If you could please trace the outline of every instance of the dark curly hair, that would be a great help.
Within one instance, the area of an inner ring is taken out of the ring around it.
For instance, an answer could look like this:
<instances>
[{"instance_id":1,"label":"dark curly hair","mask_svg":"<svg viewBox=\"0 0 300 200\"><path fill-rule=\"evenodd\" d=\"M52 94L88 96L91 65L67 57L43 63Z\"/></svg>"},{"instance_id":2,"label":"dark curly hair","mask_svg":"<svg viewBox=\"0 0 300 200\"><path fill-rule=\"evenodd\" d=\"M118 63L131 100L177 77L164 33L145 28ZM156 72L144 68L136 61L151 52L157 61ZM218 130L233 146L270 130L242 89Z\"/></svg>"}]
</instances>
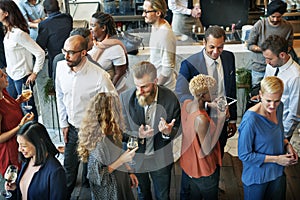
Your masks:
<instances>
[{"instance_id":1,"label":"dark curly hair","mask_svg":"<svg viewBox=\"0 0 300 200\"><path fill-rule=\"evenodd\" d=\"M97 19L97 23L98 23L100 27L106 26L106 34L110 35L108 36L110 37L116 35L116 26L115 22L113 18L110 14L108 14L101 12L97 12L93 14L92 17L93 18Z\"/></svg>"}]
</instances>

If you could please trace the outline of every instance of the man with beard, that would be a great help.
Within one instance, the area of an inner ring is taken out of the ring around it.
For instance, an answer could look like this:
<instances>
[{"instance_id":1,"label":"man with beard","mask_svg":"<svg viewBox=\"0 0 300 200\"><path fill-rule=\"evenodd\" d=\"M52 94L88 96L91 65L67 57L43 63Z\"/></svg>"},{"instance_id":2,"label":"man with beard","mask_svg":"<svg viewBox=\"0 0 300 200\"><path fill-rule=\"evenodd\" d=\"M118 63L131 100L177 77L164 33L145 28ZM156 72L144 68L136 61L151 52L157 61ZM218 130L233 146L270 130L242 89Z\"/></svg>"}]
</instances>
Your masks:
<instances>
[{"instance_id":1,"label":"man with beard","mask_svg":"<svg viewBox=\"0 0 300 200\"><path fill-rule=\"evenodd\" d=\"M87 53L87 40L79 35L75 35L68 38L65 42L62 51L65 55L65 60L58 62L56 70L56 89L57 103L59 118L59 123L63 133L65 145L64 160L64 167L66 171L68 199L70 198L76 182L79 163L79 160L77 154L77 147L78 133L83 116L85 111L85 107L93 96L100 92L108 92L117 93L110 79L109 74L87 59L86 55Z\"/></svg>"},{"instance_id":2,"label":"man with beard","mask_svg":"<svg viewBox=\"0 0 300 200\"><path fill-rule=\"evenodd\" d=\"M174 91L176 83L175 65L176 45L176 38L169 23L164 19L167 11L167 5L165 0L145 0L143 6L144 11L142 15L145 19L145 22L152 25L149 44L150 50L150 57L149 61L157 68L158 80L158 85L163 85L168 88Z\"/></svg>"},{"instance_id":3,"label":"man with beard","mask_svg":"<svg viewBox=\"0 0 300 200\"><path fill-rule=\"evenodd\" d=\"M155 66L149 62L143 61L134 66L132 70L135 87L124 92L120 96L126 128L127 128L123 137L134 136L138 137L139 148L135 157L136 165L133 166L139 181L139 188L138 192L139 199L143 199L148 200L152 199L150 176L153 183L156 199L161 200L169 199L171 172L173 162L172 145L171 141L177 133L180 125L180 105L174 93L170 90L162 86L157 85L157 72Z\"/></svg>"},{"instance_id":4,"label":"man with beard","mask_svg":"<svg viewBox=\"0 0 300 200\"><path fill-rule=\"evenodd\" d=\"M247 42L249 51L252 51L251 55L251 59L248 68L252 69L252 87L259 84L260 80L264 77L266 66L265 59L262 54L261 45L266 39L269 35L273 35L275 33L280 36L284 37L288 42L290 50L291 50L293 43L293 30L292 26L289 22L282 18L282 16L286 11L287 7L286 3L280 0L275 0L268 4L267 9L267 18L263 18L255 23L250 33L249 39Z\"/></svg>"},{"instance_id":5,"label":"man with beard","mask_svg":"<svg viewBox=\"0 0 300 200\"><path fill-rule=\"evenodd\" d=\"M270 76L276 76L280 78L284 83L284 89L281 100L284 106L283 111L283 117L284 135L290 142L293 133L300 121L300 66L291 57L288 53L288 42L282 37L275 35L270 35L261 46L263 52L263 56L265 57L267 65L266 70L265 77Z\"/></svg>"}]
</instances>

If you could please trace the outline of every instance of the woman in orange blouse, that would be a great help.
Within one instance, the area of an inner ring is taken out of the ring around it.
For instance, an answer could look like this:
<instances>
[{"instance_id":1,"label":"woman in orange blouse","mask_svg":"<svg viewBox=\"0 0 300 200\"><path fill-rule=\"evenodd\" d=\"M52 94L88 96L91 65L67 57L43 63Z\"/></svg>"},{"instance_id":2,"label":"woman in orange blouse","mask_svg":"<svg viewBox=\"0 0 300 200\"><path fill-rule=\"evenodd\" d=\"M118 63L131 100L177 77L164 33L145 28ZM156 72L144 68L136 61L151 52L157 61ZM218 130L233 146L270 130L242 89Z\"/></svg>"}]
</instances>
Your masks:
<instances>
[{"instance_id":1,"label":"woman in orange blouse","mask_svg":"<svg viewBox=\"0 0 300 200\"><path fill-rule=\"evenodd\" d=\"M180 160L180 164L183 170L183 173L187 174L188 183L190 188L190 193L188 199L218 199L218 187L221 162L221 153L218 139L224 123L225 117L225 111L222 112L217 109L211 109L210 114L216 118L217 123L215 124L213 119L210 118L205 109L205 102L211 102L211 92L215 90L216 82L213 77L201 74L196 76L190 81L189 85L190 93L194 96L194 100L188 100L184 101L181 111L181 117L183 133L182 146L182 155Z\"/></svg>"}]
</instances>

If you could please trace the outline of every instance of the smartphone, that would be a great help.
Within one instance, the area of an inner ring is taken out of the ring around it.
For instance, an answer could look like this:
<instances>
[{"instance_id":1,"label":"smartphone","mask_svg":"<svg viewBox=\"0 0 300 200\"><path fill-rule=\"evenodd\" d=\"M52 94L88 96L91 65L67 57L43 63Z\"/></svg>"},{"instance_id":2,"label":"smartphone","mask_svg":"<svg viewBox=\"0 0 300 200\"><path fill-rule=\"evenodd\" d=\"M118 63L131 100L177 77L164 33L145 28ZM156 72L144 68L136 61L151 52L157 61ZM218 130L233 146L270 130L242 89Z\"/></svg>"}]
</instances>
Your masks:
<instances>
[{"instance_id":1,"label":"smartphone","mask_svg":"<svg viewBox=\"0 0 300 200\"><path fill-rule=\"evenodd\" d=\"M229 97L226 96L227 105L230 105L237 102L237 99L236 99Z\"/></svg>"}]
</instances>

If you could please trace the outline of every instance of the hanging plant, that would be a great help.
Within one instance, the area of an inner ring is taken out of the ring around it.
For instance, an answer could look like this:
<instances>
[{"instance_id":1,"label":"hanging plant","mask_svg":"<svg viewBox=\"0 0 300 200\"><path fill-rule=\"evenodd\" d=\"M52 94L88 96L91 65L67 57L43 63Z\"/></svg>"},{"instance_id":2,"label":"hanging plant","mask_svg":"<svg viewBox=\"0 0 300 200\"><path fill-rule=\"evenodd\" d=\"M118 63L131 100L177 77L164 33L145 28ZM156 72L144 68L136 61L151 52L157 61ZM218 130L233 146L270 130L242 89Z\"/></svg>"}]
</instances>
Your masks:
<instances>
[{"instance_id":1,"label":"hanging plant","mask_svg":"<svg viewBox=\"0 0 300 200\"><path fill-rule=\"evenodd\" d=\"M50 100L49 96L54 95L55 95L55 91L53 79L49 78L44 86L44 99L47 104Z\"/></svg>"}]
</instances>

